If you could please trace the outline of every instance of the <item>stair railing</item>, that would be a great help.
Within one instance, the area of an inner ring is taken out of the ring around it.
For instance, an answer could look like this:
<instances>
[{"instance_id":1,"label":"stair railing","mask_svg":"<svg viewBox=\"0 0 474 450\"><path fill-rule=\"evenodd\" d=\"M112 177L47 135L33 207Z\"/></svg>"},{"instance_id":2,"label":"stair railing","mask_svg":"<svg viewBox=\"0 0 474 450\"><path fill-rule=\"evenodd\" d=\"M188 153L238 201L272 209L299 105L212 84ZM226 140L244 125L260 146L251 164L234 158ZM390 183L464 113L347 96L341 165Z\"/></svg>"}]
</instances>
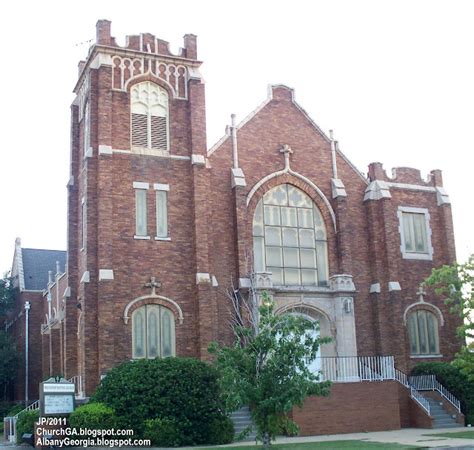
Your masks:
<instances>
[{"instance_id":1,"label":"stair railing","mask_svg":"<svg viewBox=\"0 0 474 450\"><path fill-rule=\"evenodd\" d=\"M460 414L461 410L461 405L459 400L440 383L437 380L435 375L420 375L418 376L413 376L409 377L409 383L413 386L420 391L427 390L436 391L443 397L453 405Z\"/></svg>"},{"instance_id":2,"label":"stair railing","mask_svg":"<svg viewBox=\"0 0 474 450\"><path fill-rule=\"evenodd\" d=\"M395 380L410 390L410 397L421 407L426 411L429 416L430 414L430 405L428 400L422 396L422 395L412 384L411 386L409 378L406 374L395 368Z\"/></svg>"},{"instance_id":3,"label":"stair railing","mask_svg":"<svg viewBox=\"0 0 474 450\"><path fill-rule=\"evenodd\" d=\"M9 442L16 443L16 426L19 415L20 415L25 412L33 410L37 410L40 408L40 404L39 400L37 400L25 408L15 415L10 417L6 417L5 419L7 420L9 424L8 429L9 427L9 434L8 438Z\"/></svg>"}]
</instances>

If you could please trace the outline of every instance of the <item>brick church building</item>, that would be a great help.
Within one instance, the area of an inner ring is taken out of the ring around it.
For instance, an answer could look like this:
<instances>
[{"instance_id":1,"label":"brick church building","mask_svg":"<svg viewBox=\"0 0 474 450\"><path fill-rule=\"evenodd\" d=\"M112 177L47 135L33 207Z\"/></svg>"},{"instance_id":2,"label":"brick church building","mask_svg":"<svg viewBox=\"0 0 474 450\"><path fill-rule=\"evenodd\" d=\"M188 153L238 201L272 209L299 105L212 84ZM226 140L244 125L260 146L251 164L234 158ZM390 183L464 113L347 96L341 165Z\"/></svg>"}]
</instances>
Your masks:
<instances>
[{"instance_id":1,"label":"brick church building","mask_svg":"<svg viewBox=\"0 0 474 450\"><path fill-rule=\"evenodd\" d=\"M335 412L324 431L400 428L424 420L405 388L392 380L371 384L361 374L362 360L369 379L392 364L405 374L421 361L451 361L461 342L454 336L459 319L451 314L441 299L419 287L432 268L456 261L450 201L444 189L440 170L433 170L425 180L416 169L399 167L388 176L380 163L371 163L366 177L344 156L331 134L325 134L296 101L294 90L283 85L270 86L266 100L237 125L233 117L224 137L211 148L206 147L205 86L201 76L195 35L184 35L184 47L178 55L170 53L168 43L150 34L128 36L125 48L118 46L111 34L111 22L98 21L96 43L90 48L86 61L81 61L71 112L71 161L68 188L68 239L66 275L58 268L56 277L48 282L39 301L42 321L31 325L41 347L43 377L60 373L81 380L81 391L88 397L109 369L126 359L183 356L210 359L207 350L210 341L231 342L228 301L224 292L234 284L245 296L249 289L266 290L274 297L278 314L301 314L319 322L321 335L333 337L332 342L323 346L317 368L332 379L353 382L333 384L333 398L320 400ZM318 414L316 404L308 404L305 413L295 412L304 433L312 433L310 423ZM346 424L335 405L344 400ZM366 408L366 423L356 417ZM385 398L386 412L380 410L380 398Z\"/></svg>"}]
</instances>

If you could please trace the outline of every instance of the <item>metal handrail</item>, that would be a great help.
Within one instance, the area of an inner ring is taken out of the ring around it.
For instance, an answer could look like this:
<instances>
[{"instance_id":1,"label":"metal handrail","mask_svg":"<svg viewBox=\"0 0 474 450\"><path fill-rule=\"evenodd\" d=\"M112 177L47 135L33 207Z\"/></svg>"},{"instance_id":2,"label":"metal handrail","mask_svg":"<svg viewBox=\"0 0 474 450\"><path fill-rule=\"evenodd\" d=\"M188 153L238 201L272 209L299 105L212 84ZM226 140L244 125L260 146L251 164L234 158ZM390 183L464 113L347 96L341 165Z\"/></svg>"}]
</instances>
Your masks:
<instances>
[{"instance_id":1,"label":"metal handrail","mask_svg":"<svg viewBox=\"0 0 474 450\"><path fill-rule=\"evenodd\" d=\"M443 397L453 405L460 414L461 410L461 404L459 399L458 399L441 384L437 380L435 375L421 375L417 376L413 376L409 377L410 384L414 386L418 390L429 390L436 391Z\"/></svg>"},{"instance_id":2,"label":"metal handrail","mask_svg":"<svg viewBox=\"0 0 474 450\"><path fill-rule=\"evenodd\" d=\"M395 380L410 390L410 397L416 402L426 411L429 416L430 414L430 405L428 400L424 398L418 390L413 386L410 383L409 377L406 374L395 368Z\"/></svg>"}]
</instances>

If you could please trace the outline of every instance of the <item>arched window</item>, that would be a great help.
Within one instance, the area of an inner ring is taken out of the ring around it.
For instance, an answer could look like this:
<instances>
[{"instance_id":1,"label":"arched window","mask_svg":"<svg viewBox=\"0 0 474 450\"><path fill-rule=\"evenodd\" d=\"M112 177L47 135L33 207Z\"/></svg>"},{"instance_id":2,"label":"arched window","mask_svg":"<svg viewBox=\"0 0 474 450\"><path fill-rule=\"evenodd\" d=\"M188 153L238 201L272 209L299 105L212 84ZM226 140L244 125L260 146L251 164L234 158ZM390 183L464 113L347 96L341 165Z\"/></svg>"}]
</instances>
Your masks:
<instances>
[{"instance_id":1,"label":"arched window","mask_svg":"<svg viewBox=\"0 0 474 450\"><path fill-rule=\"evenodd\" d=\"M256 272L272 272L272 280L274 285L291 285L322 286L327 285L328 275L327 250L327 241L325 225L320 211L308 195L294 186L288 184L284 184L276 187L267 192L257 205L253 220L254 268Z\"/></svg>"},{"instance_id":2,"label":"arched window","mask_svg":"<svg viewBox=\"0 0 474 450\"><path fill-rule=\"evenodd\" d=\"M132 355L134 359L164 357L175 355L175 326L173 313L168 309L160 305L149 304L139 308L132 313L132 344L133 348Z\"/></svg>"},{"instance_id":3,"label":"arched window","mask_svg":"<svg viewBox=\"0 0 474 450\"><path fill-rule=\"evenodd\" d=\"M438 321L437 317L432 312L423 309L413 311L409 314L407 320L410 348L410 353L413 355L434 355L439 354Z\"/></svg>"},{"instance_id":4,"label":"arched window","mask_svg":"<svg viewBox=\"0 0 474 450\"><path fill-rule=\"evenodd\" d=\"M133 148L137 148L154 150L169 151L168 120L168 95L166 91L154 83L147 81L134 85L131 90L131 140Z\"/></svg>"}]
</instances>

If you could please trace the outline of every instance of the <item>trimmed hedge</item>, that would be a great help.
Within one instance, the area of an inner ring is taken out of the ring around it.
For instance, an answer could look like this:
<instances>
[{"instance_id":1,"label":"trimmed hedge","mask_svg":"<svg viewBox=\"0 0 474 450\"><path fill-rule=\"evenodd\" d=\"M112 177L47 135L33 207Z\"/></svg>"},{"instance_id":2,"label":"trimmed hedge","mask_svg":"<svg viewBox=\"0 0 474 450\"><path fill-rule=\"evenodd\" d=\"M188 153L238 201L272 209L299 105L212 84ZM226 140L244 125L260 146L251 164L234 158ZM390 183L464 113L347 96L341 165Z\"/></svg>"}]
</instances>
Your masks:
<instances>
[{"instance_id":1,"label":"trimmed hedge","mask_svg":"<svg viewBox=\"0 0 474 450\"><path fill-rule=\"evenodd\" d=\"M22 444L22 437L24 433L29 433L34 434L34 424L38 421L39 417L39 410L29 410L31 411L26 411L19 415L16 426L17 440L17 444Z\"/></svg>"},{"instance_id":2,"label":"trimmed hedge","mask_svg":"<svg viewBox=\"0 0 474 450\"><path fill-rule=\"evenodd\" d=\"M136 437L153 434L156 443L160 438L158 432L169 437L170 441L166 445L193 445L231 442L233 436L229 438L228 425L223 425L221 434L213 426L216 420L226 422L220 402L217 371L207 363L191 358L177 358L171 357L160 359L127 361L112 369L102 381L91 401L100 402L114 409L118 420L117 427L134 430ZM178 429L176 439L174 425Z\"/></svg>"},{"instance_id":3,"label":"trimmed hedge","mask_svg":"<svg viewBox=\"0 0 474 450\"><path fill-rule=\"evenodd\" d=\"M77 407L75 410L69 417L69 424L72 428L79 429L81 428L95 430L107 430L116 428L117 424L117 420L115 415L115 411L111 408L102 403L90 403Z\"/></svg>"},{"instance_id":4,"label":"trimmed hedge","mask_svg":"<svg viewBox=\"0 0 474 450\"><path fill-rule=\"evenodd\" d=\"M412 371L412 375L435 375L438 381L455 396L461 401L461 409L466 418L466 424L474 424L474 383L469 381L467 377L457 368L452 364L444 362L427 362L416 365Z\"/></svg>"}]
</instances>

